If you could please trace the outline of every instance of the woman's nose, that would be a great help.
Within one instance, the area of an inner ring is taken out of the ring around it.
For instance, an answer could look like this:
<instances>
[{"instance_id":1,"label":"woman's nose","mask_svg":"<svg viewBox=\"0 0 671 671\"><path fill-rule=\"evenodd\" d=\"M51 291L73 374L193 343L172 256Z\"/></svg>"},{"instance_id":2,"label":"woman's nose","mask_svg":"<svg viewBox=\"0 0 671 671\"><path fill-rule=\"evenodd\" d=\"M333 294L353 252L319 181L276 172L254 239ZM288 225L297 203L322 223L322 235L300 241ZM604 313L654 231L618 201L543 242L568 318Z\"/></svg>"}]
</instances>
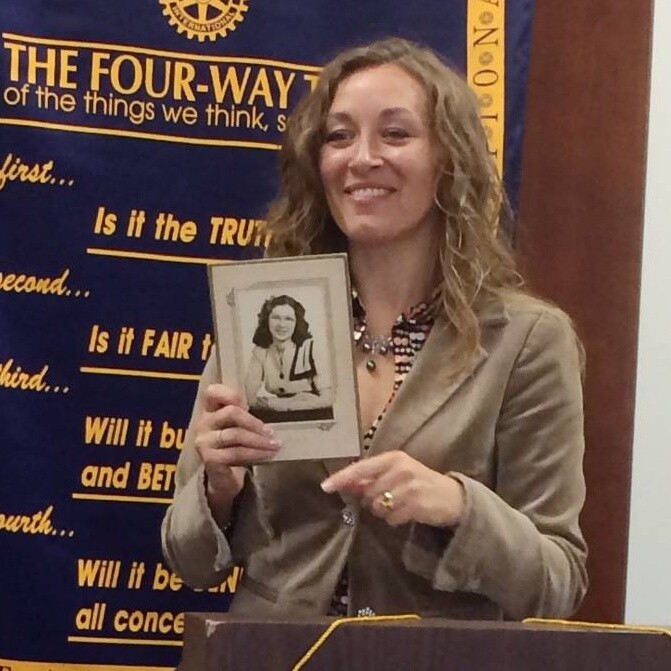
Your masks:
<instances>
[{"instance_id":1,"label":"woman's nose","mask_svg":"<svg viewBox=\"0 0 671 671\"><path fill-rule=\"evenodd\" d=\"M373 139L361 136L353 146L354 151L349 163L350 168L357 170L364 170L376 167L382 164L382 160L377 143Z\"/></svg>"}]
</instances>

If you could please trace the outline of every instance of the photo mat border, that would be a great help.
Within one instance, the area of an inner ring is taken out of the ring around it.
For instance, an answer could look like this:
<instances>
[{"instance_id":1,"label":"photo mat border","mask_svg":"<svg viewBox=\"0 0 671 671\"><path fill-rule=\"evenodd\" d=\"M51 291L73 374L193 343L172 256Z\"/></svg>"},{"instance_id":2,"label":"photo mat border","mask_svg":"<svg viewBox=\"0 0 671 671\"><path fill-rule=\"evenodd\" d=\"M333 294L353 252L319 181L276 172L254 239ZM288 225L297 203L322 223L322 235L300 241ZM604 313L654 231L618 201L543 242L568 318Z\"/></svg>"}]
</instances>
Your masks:
<instances>
[{"instance_id":1,"label":"photo mat border","mask_svg":"<svg viewBox=\"0 0 671 671\"><path fill-rule=\"evenodd\" d=\"M227 373L226 377L237 385L244 385L245 369L239 295L243 291L280 287L323 286L324 314L323 334L333 342L326 343L330 367L333 401L333 419L301 420L272 423L273 428L281 435L284 445L270 463L279 461L347 459L363 457L361 421L359 410L359 396L354 355L352 297L353 293L346 253L221 262L210 264L207 269L215 340L217 347L217 366L221 380L223 371ZM277 265L278 279L268 279L266 270L260 277L246 277L240 281L220 278L220 273L242 273L252 271L255 265L262 266ZM329 264L320 269L317 264L327 260L339 260L336 265ZM218 344L227 340L232 345L223 351ZM223 320L229 320L226 329L221 328L222 316L227 313ZM310 269L301 273L299 266L304 265ZM317 455L315 445L320 446ZM295 264L296 270L289 268Z\"/></svg>"}]
</instances>

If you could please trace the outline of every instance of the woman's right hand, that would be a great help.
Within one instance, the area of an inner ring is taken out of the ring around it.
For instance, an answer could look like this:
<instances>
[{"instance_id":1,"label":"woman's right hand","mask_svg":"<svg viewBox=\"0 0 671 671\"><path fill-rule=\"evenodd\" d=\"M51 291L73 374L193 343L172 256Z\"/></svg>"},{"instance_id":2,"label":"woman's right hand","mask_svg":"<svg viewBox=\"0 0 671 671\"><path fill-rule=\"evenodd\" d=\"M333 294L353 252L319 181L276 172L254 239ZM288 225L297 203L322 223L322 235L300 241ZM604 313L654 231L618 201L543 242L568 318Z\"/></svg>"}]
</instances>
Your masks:
<instances>
[{"instance_id":1,"label":"woman's right hand","mask_svg":"<svg viewBox=\"0 0 671 671\"><path fill-rule=\"evenodd\" d=\"M276 454L281 445L274 435L273 430L248 412L244 397L234 389L222 384L212 384L205 390L203 411L196 427L195 446L203 462L207 478L207 498L215 519L221 524L227 522L233 500L242 489L246 466L266 461Z\"/></svg>"}]
</instances>

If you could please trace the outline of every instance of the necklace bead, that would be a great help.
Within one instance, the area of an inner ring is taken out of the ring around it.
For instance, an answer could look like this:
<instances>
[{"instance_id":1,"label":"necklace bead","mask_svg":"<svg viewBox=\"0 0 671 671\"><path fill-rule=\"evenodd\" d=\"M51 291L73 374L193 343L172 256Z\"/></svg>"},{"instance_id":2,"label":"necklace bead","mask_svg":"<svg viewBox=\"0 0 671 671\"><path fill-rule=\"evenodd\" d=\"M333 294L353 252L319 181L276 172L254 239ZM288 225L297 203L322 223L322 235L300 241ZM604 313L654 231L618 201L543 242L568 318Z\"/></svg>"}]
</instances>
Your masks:
<instances>
[{"instance_id":1,"label":"necklace bead","mask_svg":"<svg viewBox=\"0 0 671 671\"><path fill-rule=\"evenodd\" d=\"M380 336L371 336L367 331L364 324L354 332L354 339L355 345L365 353L367 357L365 365L368 372L373 373L377 368L377 364L374 357L378 355L385 356L393 353L393 340L392 335Z\"/></svg>"}]
</instances>

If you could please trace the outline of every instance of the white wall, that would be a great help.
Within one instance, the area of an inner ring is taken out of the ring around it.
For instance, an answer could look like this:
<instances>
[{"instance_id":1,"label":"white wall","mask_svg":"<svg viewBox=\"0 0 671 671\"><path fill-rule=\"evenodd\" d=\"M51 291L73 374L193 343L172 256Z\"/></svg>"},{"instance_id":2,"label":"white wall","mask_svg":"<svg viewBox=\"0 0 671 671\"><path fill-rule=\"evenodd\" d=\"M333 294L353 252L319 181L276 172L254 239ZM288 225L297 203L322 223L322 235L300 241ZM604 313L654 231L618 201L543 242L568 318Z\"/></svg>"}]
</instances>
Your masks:
<instances>
[{"instance_id":1,"label":"white wall","mask_svg":"<svg viewBox=\"0 0 671 671\"><path fill-rule=\"evenodd\" d=\"M640 319L634 436L630 527L625 618L627 623L671 625L671 42L668 38L668 30L671 25L671 0L656 0L653 35L652 83L648 151L648 166L645 208Z\"/></svg>"}]
</instances>

